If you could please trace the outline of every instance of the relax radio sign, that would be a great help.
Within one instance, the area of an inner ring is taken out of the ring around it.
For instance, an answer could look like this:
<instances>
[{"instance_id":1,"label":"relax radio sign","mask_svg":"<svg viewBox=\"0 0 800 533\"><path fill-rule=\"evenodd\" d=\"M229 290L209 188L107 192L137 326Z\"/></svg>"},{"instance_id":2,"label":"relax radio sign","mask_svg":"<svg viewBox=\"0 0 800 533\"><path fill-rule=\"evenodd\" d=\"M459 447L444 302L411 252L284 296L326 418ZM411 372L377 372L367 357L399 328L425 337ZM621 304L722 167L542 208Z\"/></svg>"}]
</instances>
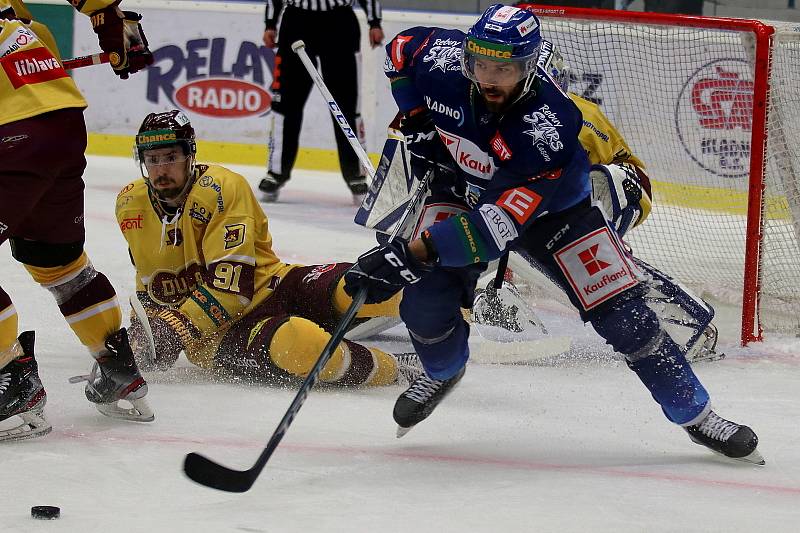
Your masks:
<instances>
[{"instance_id":1,"label":"relax radio sign","mask_svg":"<svg viewBox=\"0 0 800 533\"><path fill-rule=\"evenodd\" d=\"M237 4L222 11L197 6L187 9L174 2L165 2L164 7L152 8L131 1L130 8L143 13L142 25L154 56L154 64L124 81L117 78L106 64L73 70L73 74L90 106L84 113L90 132L128 135L133 136L147 113L176 109L184 111L190 118L200 140L265 145L272 100L270 89L276 51L262 45L264 4L254 5ZM78 15L75 19L74 52L76 56L94 53L98 50L97 39L86 16ZM333 139L311 131L303 142L304 146L334 147ZM309 101L308 113L324 116L325 108Z\"/></svg>"},{"instance_id":2,"label":"relax radio sign","mask_svg":"<svg viewBox=\"0 0 800 533\"><path fill-rule=\"evenodd\" d=\"M246 40L242 41L230 40L225 37L191 39L182 44L168 44L154 50L154 63L146 72L147 78L146 99L156 105L164 96L177 107L189 112L216 118L240 118L252 116L262 116L270 110L271 97L266 88L271 81L275 58L273 50Z\"/></svg>"}]
</instances>

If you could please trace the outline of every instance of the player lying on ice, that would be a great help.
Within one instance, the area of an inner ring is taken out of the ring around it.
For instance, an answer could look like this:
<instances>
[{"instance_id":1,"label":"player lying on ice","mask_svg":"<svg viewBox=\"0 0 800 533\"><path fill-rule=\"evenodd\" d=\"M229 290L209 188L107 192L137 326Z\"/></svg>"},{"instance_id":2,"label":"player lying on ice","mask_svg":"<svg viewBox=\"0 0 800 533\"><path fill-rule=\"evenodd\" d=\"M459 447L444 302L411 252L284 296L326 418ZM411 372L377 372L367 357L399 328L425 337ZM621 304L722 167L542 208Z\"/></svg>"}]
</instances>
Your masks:
<instances>
[{"instance_id":1,"label":"player lying on ice","mask_svg":"<svg viewBox=\"0 0 800 533\"><path fill-rule=\"evenodd\" d=\"M542 40L537 66L550 75L577 106L582 115L583 124L579 133L579 140L591 164L590 177L593 201L600 203L609 223L621 238L646 220L651 210L652 196L651 185L643 162L635 156L625 139L598 105L568 90L571 76L560 53L550 41ZM698 296L686 290L679 291L671 290L675 283L665 278L659 301L666 311L660 318L674 340L685 348L689 362L710 361L723 358L725 354L716 352L718 332L712 321L714 314L714 308ZM508 280L500 290L495 290L490 280L485 289L478 288L471 316L475 323L492 325L518 332L524 330L526 320L534 323L541 322L522 297L513 282ZM523 267L513 278L525 282L525 271ZM657 296L652 294L648 296L651 301ZM536 268L535 260L531 265Z\"/></svg>"},{"instance_id":2,"label":"player lying on ice","mask_svg":"<svg viewBox=\"0 0 800 533\"><path fill-rule=\"evenodd\" d=\"M195 133L187 117L177 110L147 115L138 132L135 149L143 177L127 185L118 195L115 212L136 270L136 295L145 308L156 352L151 350L146 328L137 318L132 318L131 339L141 369L169 369L183 350L190 361L200 367L223 369L243 378L273 380L291 376L304 377L311 370L341 314L352 302L343 289L343 273L351 266L350 262L308 266L284 264L274 253L267 218L244 177L220 166L196 164ZM322 382L344 385L384 385L396 382L399 376L409 382L421 372L415 355L395 356L345 339L322 372ZM390 300L383 304L363 306L358 317L369 317L397 313L397 300Z\"/></svg>"},{"instance_id":3,"label":"player lying on ice","mask_svg":"<svg viewBox=\"0 0 800 533\"><path fill-rule=\"evenodd\" d=\"M399 239L366 252L346 275L346 290L351 294L365 287L368 302L382 302L404 289L399 311L426 371L398 399L393 410L399 436L427 417L462 378L469 355L468 327L459 309L471 305L477 280L488 264L510 249L525 254L560 285L582 317L625 359L670 421L683 427L692 440L728 457L761 464L755 433L748 427L721 418L711 408L709 395L686 360L684 351L663 328L658 308L648 306L648 295L665 290L666 278L627 252L599 206L591 202L590 164L577 138L583 121L579 110L546 71L536 68L541 42L539 20L531 12L495 4L482 15L467 35L457 30L416 26L398 34L387 47L386 72L403 119L401 125L412 159L412 172L419 177L436 168L427 204L460 205L461 213L436 222L411 241ZM454 173L441 170L442 160L454 168ZM460 64L445 60L460 53ZM670 283L670 290L682 290Z\"/></svg>"}]
</instances>

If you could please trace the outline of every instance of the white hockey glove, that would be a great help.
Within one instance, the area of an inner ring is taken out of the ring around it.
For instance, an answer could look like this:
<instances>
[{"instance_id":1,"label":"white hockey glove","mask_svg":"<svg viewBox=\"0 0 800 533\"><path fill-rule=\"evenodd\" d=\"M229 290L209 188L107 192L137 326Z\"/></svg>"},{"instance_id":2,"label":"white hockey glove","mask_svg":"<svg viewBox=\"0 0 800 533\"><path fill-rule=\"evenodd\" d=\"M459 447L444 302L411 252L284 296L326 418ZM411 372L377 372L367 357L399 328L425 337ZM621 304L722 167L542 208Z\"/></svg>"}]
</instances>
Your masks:
<instances>
[{"instance_id":1,"label":"white hockey glove","mask_svg":"<svg viewBox=\"0 0 800 533\"><path fill-rule=\"evenodd\" d=\"M626 163L607 165L593 165L590 170L590 175L593 192L593 199L601 204L606 215L620 236L624 236L629 229L643 222L650 213L652 200L650 180L641 168Z\"/></svg>"}]
</instances>

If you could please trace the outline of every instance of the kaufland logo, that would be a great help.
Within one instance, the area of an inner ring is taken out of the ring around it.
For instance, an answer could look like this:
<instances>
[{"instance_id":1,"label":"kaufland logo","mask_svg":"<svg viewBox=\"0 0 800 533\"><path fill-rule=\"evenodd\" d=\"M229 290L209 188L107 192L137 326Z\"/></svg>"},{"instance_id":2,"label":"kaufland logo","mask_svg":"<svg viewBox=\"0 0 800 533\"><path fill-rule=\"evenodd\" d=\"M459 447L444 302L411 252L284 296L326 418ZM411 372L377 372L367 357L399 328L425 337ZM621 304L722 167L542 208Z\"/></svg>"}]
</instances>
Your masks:
<instances>
[{"instance_id":1,"label":"kaufland logo","mask_svg":"<svg viewBox=\"0 0 800 533\"><path fill-rule=\"evenodd\" d=\"M582 288L586 296L590 295L612 283L620 279L628 276L627 272L624 268L616 272L609 274L604 274L599 281L586 285ZM610 265L606 263L604 268Z\"/></svg>"},{"instance_id":2,"label":"kaufland logo","mask_svg":"<svg viewBox=\"0 0 800 533\"><path fill-rule=\"evenodd\" d=\"M274 52L270 49L252 42L218 38L189 40L183 45L169 44L154 51L154 63L147 71L147 101L159 104L162 96L166 97L172 104L184 110L215 118L239 118L264 115L270 110L272 98L265 88L271 84L275 58ZM234 54L230 48L238 45L238 49Z\"/></svg>"},{"instance_id":3,"label":"kaufland logo","mask_svg":"<svg viewBox=\"0 0 800 533\"><path fill-rule=\"evenodd\" d=\"M487 153L482 151L477 145L469 140L447 132L441 129L438 129L439 134L442 141L450 153L461 169L470 174L479 178L487 180L494 174L495 168L493 160Z\"/></svg>"},{"instance_id":4,"label":"kaufland logo","mask_svg":"<svg viewBox=\"0 0 800 533\"><path fill-rule=\"evenodd\" d=\"M595 244L589 248L580 252L577 254L586 269L587 273L592 276L610 266L610 264L597 258L597 255L599 244Z\"/></svg>"}]
</instances>

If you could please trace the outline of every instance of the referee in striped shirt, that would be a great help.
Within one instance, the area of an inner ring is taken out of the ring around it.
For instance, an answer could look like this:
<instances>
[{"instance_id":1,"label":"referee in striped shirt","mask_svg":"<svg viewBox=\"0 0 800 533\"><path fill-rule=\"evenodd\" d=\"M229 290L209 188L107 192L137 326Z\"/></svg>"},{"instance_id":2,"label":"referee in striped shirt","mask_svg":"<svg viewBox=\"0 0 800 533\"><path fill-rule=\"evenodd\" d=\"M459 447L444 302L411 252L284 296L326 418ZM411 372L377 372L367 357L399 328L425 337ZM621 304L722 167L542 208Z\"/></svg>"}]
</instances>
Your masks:
<instances>
[{"instance_id":1,"label":"referee in striped shirt","mask_svg":"<svg viewBox=\"0 0 800 533\"><path fill-rule=\"evenodd\" d=\"M358 111L358 86L360 62L360 28L353 9L354 0L266 0L265 29L263 40L265 46L277 49L272 88L273 93L267 174L258 187L264 194L263 199L268 202L277 202L279 191L289 179L297 154L304 107L312 87L312 81L299 58L291 49L292 42L302 39L305 43L307 53L317 65L327 86L347 120L356 130L363 131ZM352 148L338 126L333 124L342 175L357 205L367 192L365 175ZM381 26L381 7L378 0L357 0L366 13L369 26L369 42L374 49L385 39Z\"/></svg>"}]
</instances>

